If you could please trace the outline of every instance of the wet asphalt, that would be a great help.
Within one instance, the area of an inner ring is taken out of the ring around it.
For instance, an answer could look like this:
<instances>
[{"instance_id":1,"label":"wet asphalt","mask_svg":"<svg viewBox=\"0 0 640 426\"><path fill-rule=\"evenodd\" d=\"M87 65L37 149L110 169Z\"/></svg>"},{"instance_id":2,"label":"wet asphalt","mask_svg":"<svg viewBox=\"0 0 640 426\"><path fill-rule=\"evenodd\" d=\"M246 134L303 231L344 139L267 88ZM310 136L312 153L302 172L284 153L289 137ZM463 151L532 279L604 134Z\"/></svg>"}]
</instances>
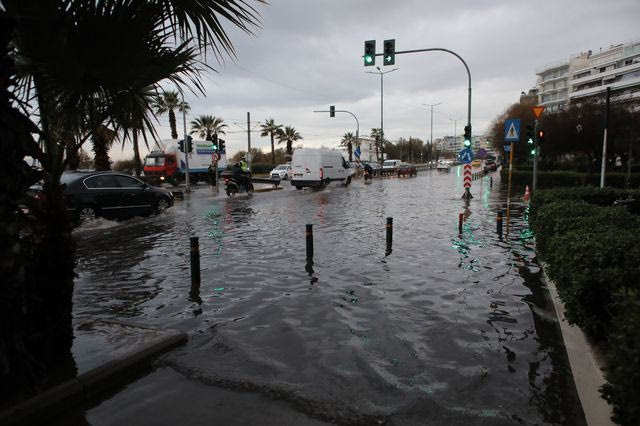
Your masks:
<instances>
[{"instance_id":1,"label":"wet asphalt","mask_svg":"<svg viewBox=\"0 0 640 426\"><path fill-rule=\"evenodd\" d=\"M78 273L74 298L74 320L92 317L127 320L144 325L181 330L190 334L190 343L159 358L152 372L69 415L75 420L94 425L127 424L355 424L585 424L555 315L535 254L521 189L514 190L510 236L499 241L496 234L496 212L506 208L506 193L497 174L473 182L473 200L464 204L460 167L449 172L423 171L415 178L355 181L348 187L332 184L326 189L297 191L285 182L283 190L232 197L216 196L204 185L159 216L116 222L100 220L76 230ZM200 238L201 285L190 283L189 240L193 235ZM313 265L305 260L305 224L313 224L314 244ZM393 251L385 256L385 218L393 217ZM458 213L465 213L462 236L458 234Z\"/></svg>"}]
</instances>

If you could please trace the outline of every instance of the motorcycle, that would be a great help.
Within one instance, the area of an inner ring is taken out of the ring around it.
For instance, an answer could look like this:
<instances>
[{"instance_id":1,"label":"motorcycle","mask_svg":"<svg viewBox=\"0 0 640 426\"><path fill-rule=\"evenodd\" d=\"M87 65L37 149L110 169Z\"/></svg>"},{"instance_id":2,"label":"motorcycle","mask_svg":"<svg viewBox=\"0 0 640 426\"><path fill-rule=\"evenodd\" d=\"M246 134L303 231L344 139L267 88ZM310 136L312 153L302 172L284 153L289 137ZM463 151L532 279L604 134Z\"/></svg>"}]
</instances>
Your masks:
<instances>
[{"instance_id":1,"label":"motorcycle","mask_svg":"<svg viewBox=\"0 0 640 426\"><path fill-rule=\"evenodd\" d=\"M231 196L244 191L248 194L254 193L254 187L251 181L251 173L246 173L243 177L244 182L238 183L235 178L231 174L223 173L222 177L223 176L225 184L225 190L228 196Z\"/></svg>"}]
</instances>

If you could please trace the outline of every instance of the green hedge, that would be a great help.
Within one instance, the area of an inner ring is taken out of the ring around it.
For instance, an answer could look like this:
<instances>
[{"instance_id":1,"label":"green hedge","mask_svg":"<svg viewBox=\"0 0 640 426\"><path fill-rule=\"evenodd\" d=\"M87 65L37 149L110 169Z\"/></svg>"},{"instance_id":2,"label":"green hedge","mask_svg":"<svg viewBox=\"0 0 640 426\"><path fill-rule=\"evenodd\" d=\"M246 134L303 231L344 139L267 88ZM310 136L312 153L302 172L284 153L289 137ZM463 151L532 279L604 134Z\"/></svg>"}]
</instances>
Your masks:
<instances>
[{"instance_id":1,"label":"green hedge","mask_svg":"<svg viewBox=\"0 0 640 426\"><path fill-rule=\"evenodd\" d=\"M608 367L606 374L608 384L602 388L603 395L614 407L614 420L622 424L640 424L640 299L638 295L640 290L640 217L626 206L614 205L621 198L635 197L640 200L640 191L588 188L567 188L537 191L532 200L529 221L535 235L538 254L547 264L549 277L556 283L559 294L566 308L566 316L570 323L579 325L591 337L602 344L607 355Z\"/></svg>"},{"instance_id":2,"label":"green hedge","mask_svg":"<svg viewBox=\"0 0 640 426\"><path fill-rule=\"evenodd\" d=\"M570 187L591 185L595 186L599 186L600 180L600 175L568 171L538 171L538 188ZM532 171L528 170L519 170L517 169L512 171L512 185L519 186L531 185L532 181ZM607 186L619 188L624 188L626 184L626 173L611 172L606 174L605 182ZM631 173L631 187L637 188L640 184L640 173ZM503 167L500 172L502 182L508 182L508 167Z\"/></svg>"},{"instance_id":3,"label":"green hedge","mask_svg":"<svg viewBox=\"0 0 640 426\"><path fill-rule=\"evenodd\" d=\"M605 375L608 383L603 386L602 391L604 398L614 406L614 413L613 420L622 425L636 425L640 424L640 338L640 293L636 291L621 292L616 295L618 315L613 324L607 355L607 370Z\"/></svg>"}]
</instances>

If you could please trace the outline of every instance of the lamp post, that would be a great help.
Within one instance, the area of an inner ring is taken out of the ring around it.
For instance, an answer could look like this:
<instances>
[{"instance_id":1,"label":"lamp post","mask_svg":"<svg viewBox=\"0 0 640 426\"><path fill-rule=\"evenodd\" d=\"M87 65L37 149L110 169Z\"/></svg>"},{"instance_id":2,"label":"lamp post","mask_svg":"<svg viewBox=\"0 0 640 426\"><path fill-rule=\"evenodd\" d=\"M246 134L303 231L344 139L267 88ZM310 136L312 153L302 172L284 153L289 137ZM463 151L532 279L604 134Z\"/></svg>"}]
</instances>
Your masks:
<instances>
[{"instance_id":1,"label":"lamp post","mask_svg":"<svg viewBox=\"0 0 640 426\"><path fill-rule=\"evenodd\" d=\"M379 67L375 67L378 69L378 72L367 71L366 73L375 74L379 74L381 79L381 113L380 136L380 140L381 156L384 161L384 139L383 116L383 75L397 70L400 68L395 68L388 71L382 72Z\"/></svg>"},{"instance_id":2,"label":"lamp post","mask_svg":"<svg viewBox=\"0 0 640 426\"><path fill-rule=\"evenodd\" d=\"M434 106L440 105L443 103L441 102L438 103L432 104L422 104L422 105L430 107L430 126L431 130L430 131L430 143L432 146L433 149L433 110Z\"/></svg>"}]
</instances>

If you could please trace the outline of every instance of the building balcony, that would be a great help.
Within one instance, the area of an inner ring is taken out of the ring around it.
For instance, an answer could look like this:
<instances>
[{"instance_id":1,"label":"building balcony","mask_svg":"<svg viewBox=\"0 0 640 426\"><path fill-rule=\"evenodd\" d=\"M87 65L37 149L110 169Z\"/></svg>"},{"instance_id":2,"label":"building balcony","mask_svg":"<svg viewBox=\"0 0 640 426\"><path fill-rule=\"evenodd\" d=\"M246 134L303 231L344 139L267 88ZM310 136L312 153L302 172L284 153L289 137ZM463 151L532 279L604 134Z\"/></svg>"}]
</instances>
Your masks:
<instances>
[{"instance_id":1,"label":"building balcony","mask_svg":"<svg viewBox=\"0 0 640 426\"><path fill-rule=\"evenodd\" d=\"M606 92L606 88L610 86L612 90L617 90L624 89L629 87L640 86L640 76L637 77L629 78L615 82L605 85L579 90L569 93L569 98L573 100L573 99L582 97L591 96Z\"/></svg>"},{"instance_id":2,"label":"building balcony","mask_svg":"<svg viewBox=\"0 0 640 426\"><path fill-rule=\"evenodd\" d=\"M640 70L640 62L639 62L601 73L597 73L577 79L570 80L570 84L574 86L600 80L609 77L615 77L616 75L625 74L639 70Z\"/></svg>"}]
</instances>

